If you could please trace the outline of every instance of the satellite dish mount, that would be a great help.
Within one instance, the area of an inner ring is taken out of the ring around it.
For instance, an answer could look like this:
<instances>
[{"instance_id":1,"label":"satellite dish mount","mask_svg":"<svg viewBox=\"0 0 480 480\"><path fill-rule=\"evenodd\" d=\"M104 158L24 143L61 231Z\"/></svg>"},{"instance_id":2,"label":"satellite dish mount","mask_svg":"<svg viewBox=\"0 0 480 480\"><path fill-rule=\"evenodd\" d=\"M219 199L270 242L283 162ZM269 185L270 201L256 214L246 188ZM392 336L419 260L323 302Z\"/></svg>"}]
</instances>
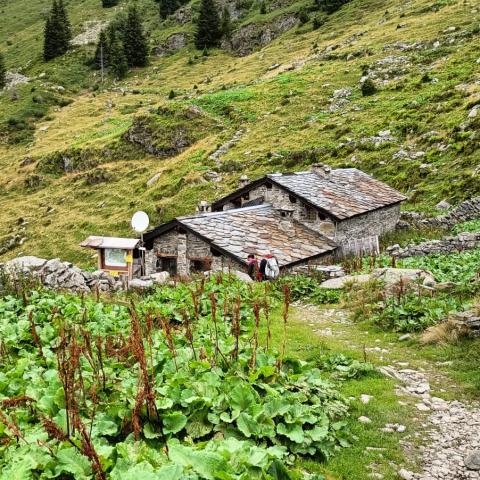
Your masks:
<instances>
[{"instance_id":1,"label":"satellite dish mount","mask_svg":"<svg viewBox=\"0 0 480 480\"><path fill-rule=\"evenodd\" d=\"M142 211L137 211L133 216L131 220L131 225L134 231L140 234L140 248L139 246L141 265L141 276L145 275L145 249L143 239L143 234L147 229L149 225L149 218L147 214Z\"/></svg>"}]
</instances>

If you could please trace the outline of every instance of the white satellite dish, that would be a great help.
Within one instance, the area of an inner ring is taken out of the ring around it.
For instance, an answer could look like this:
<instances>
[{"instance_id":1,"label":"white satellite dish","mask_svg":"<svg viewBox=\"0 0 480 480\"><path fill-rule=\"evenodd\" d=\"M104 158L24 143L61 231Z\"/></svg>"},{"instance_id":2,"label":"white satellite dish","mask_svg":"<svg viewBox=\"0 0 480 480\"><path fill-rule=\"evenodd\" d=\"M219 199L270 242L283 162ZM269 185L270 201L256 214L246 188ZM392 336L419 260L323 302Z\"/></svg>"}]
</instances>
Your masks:
<instances>
[{"instance_id":1,"label":"white satellite dish","mask_svg":"<svg viewBox=\"0 0 480 480\"><path fill-rule=\"evenodd\" d=\"M137 211L133 216L131 222L132 228L138 233L142 233L148 228L149 224L149 218L147 214L145 212L141 211Z\"/></svg>"}]
</instances>

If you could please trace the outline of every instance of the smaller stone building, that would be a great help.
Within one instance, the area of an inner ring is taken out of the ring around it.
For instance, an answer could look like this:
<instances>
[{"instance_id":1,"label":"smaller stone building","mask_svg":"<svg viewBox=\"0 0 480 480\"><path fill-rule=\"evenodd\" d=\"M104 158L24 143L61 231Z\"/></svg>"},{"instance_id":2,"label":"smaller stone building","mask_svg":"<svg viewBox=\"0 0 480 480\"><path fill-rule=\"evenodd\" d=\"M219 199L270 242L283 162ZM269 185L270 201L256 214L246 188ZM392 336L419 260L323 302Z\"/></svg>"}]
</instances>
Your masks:
<instances>
[{"instance_id":1,"label":"smaller stone building","mask_svg":"<svg viewBox=\"0 0 480 480\"><path fill-rule=\"evenodd\" d=\"M304 265L310 263L325 263L332 260L333 254L337 247L335 243L294 219L282 215L282 211L274 208L269 204L217 212L204 213L192 216L180 217L145 234L144 239L146 246L146 274L167 270L170 274L186 275L197 272L227 268L235 270L246 270L248 255L252 253L259 257L271 252L276 257L281 269L291 269L298 265Z\"/></svg>"}]
</instances>

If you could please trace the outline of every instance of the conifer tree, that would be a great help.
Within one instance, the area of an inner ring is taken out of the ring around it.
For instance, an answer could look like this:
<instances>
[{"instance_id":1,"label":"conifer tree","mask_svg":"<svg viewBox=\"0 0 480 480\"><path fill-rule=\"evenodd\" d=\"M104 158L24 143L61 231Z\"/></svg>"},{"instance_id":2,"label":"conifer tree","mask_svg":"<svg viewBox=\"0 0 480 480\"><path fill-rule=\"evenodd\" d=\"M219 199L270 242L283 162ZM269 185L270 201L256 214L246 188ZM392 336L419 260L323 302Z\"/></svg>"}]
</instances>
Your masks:
<instances>
[{"instance_id":1,"label":"conifer tree","mask_svg":"<svg viewBox=\"0 0 480 480\"><path fill-rule=\"evenodd\" d=\"M60 29L61 33L62 47L64 49L63 54L68 50L69 44L72 38L71 25L66 11L63 2L63 0L59 0L58 7L58 22Z\"/></svg>"},{"instance_id":2,"label":"conifer tree","mask_svg":"<svg viewBox=\"0 0 480 480\"><path fill-rule=\"evenodd\" d=\"M6 68L3 56L1 52L0 53L0 89L4 88L6 85Z\"/></svg>"},{"instance_id":3,"label":"conifer tree","mask_svg":"<svg viewBox=\"0 0 480 480\"><path fill-rule=\"evenodd\" d=\"M232 27L230 11L225 5L222 12L221 23L221 32L224 37L228 39L230 39L232 31Z\"/></svg>"},{"instance_id":4,"label":"conifer tree","mask_svg":"<svg viewBox=\"0 0 480 480\"><path fill-rule=\"evenodd\" d=\"M43 54L46 61L50 60L64 54L68 49L71 38L71 26L62 0L53 0L52 7L46 20L44 32L44 50Z\"/></svg>"},{"instance_id":5,"label":"conifer tree","mask_svg":"<svg viewBox=\"0 0 480 480\"><path fill-rule=\"evenodd\" d=\"M202 0L201 3L199 16L197 20L197 29L195 35L195 44L198 49L210 48L218 46L222 33L220 27L220 21L217 9L214 0Z\"/></svg>"},{"instance_id":6,"label":"conifer tree","mask_svg":"<svg viewBox=\"0 0 480 480\"><path fill-rule=\"evenodd\" d=\"M135 5L134 5L129 8L126 20L122 30L122 38L125 55L127 60L128 66L133 66L142 67L147 65L148 61L148 50L147 41L143 29L142 23L137 9Z\"/></svg>"},{"instance_id":7,"label":"conifer tree","mask_svg":"<svg viewBox=\"0 0 480 480\"><path fill-rule=\"evenodd\" d=\"M175 12L175 11L178 7L179 6L177 0L159 0L159 8L160 18L165 19L170 15Z\"/></svg>"},{"instance_id":8,"label":"conifer tree","mask_svg":"<svg viewBox=\"0 0 480 480\"><path fill-rule=\"evenodd\" d=\"M109 51L109 43L106 30L104 28L100 33L99 39L97 45L94 58L94 67L97 69L106 68L108 67Z\"/></svg>"},{"instance_id":9,"label":"conifer tree","mask_svg":"<svg viewBox=\"0 0 480 480\"><path fill-rule=\"evenodd\" d=\"M109 65L110 71L116 79L121 79L125 77L128 71L128 63L127 58L125 52L124 46L118 36L119 35L114 35L109 46Z\"/></svg>"}]
</instances>

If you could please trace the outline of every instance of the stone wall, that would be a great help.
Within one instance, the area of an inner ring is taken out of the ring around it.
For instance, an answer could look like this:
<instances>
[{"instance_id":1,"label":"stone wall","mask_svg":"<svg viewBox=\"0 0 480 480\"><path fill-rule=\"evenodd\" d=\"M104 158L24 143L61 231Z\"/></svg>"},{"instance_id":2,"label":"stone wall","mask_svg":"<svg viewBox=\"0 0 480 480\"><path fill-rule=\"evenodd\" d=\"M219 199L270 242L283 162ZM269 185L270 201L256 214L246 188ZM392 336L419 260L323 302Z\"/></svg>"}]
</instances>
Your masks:
<instances>
[{"instance_id":1,"label":"stone wall","mask_svg":"<svg viewBox=\"0 0 480 480\"><path fill-rule=\"evenodd\" d=\"M419 227L430 228L438 228L449 229L459 223L480 218L480 197L477 197L463 202L450 212L448 214L430 218L425 218L420 214L413 212L403 212L399 228Z\"/></svg>"},{"instance_id":2,"label":"stone wall","mask_svg":"<svg viewBox=\"0 0 480 480\"><path fill-rule=\"evenodd\" d=\"M189 275L192 270L192 264L194 260L205 260L210 263L210 270L217 271L227 268L243 271L244 267L241 263L215 252L210 245L191 233L181 233L176 230L172 230L156 238L153 243L153 248L146 251L146 271L147 275L157 272L156 263L159 255L176 257L177 261L177 271L178 275Z\"/></svg>"},{"instance_id":3,"label":"stone wall","mask_svg":"<svg viewBox=\"0 0 480 480\"><path fill-rule=\"evenodd\" d=\"M447 236L440 240L432 240L416 245L410 245L402 249L399 245L394 245L386 249L387 253L398 258L402 258L414 256L420 256L432 254L442 254L467 250L471 249L480 248L480 233L462 233L456 236Z\"/></svg>"},{"instance_id":4,"label":"stone wall","mask_svg":"<svg viewBox=\"0 0 480 480\"><path fill-rule=\"evenodd\" d=\"M266 185L261 185L248 193L242 200L242 205L257 198L263 197L265 202L270 203L276 208L286 207L293 210L293 218L324 235L333 239L335 232L335 222L326 215L319 215L315 210L311 209L297 198L290 195L284 190L275 185L268 189ZM236 204L230 203L224 207L225 210L231 208L237 208Z\"/></svg>"},{"instance_id":5,"label":"stone wall","mask_svg":"<svg viewBox=\"0 0 480 480\"><path fill-rule=\"evenodd\" d=\"M380 236L385 233L394 230L400 217L400 203L392 206L386 207L351 218L338 223L335 237L333 238L340 244L344 241L353 238L359 239L374 236Z\"/></svg>"}]
</instances>

